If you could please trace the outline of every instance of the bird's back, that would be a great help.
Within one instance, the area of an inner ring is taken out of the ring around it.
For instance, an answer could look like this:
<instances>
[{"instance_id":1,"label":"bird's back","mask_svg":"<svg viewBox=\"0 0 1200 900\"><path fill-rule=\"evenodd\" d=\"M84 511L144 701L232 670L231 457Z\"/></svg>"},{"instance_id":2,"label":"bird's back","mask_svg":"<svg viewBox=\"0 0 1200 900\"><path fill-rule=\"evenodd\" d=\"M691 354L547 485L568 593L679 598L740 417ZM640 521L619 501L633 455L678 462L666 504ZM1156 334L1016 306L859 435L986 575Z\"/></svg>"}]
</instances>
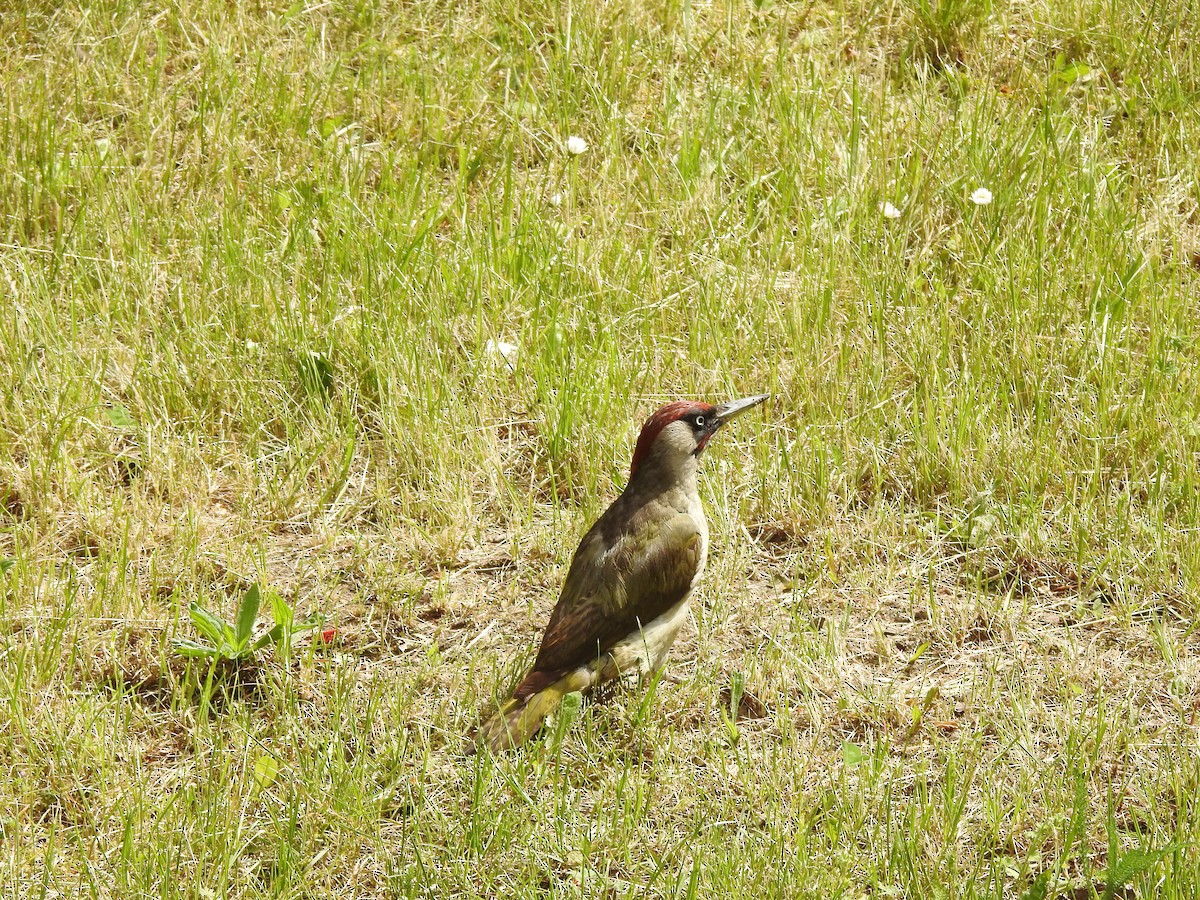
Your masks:
<instances>
[{"instance_id":1,"label":"bird's back","mask_svg":"<svg viewBox=\"0 0 1200 900\"><path fill-rule=\"evenodd\" d=\"M555 675L596 660L624 638L643 629L686 599L705 567L708 540L707 525L697 494L682 487L656 492L625 491L592 526L576 552L558 602L547 627L531 674Z\"/></svg>"}]
</instances>

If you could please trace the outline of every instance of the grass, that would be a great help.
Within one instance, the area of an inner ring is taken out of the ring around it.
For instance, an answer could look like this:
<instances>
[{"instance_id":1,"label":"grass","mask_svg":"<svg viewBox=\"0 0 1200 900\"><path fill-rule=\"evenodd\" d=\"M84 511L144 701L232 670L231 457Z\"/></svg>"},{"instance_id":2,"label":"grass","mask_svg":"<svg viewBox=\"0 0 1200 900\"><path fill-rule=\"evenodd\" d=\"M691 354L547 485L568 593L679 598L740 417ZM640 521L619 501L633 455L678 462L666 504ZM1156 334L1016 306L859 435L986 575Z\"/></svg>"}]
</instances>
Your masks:
<instances>
[{"instance_id":1,"label":"grass","mask_svg":"<svg viewBox=\"0 0 1200 900\"><path fill-rule=\"evenodd\" d=\"M166 897L482 896L1193 897L1200 882L1200 639L1195 626L1200 569L1198 372L1200 41L1191 4L925 2L508 4L112 3L17 3L0 21L0 433L0 626L0 866L7 896ZM708 450L702 486L714 539L709 572L664 682L581 707L528 750L498 758L463 755L463 736L528 663L578 537L622 485L639 420L666 397L722 398L763 391L776 398L762 416L740 422ZM229 620L253 582L279 591L300 613L332 613L336 638L223 677L172 652L193 601Z\"/></svg>"}]
</instances>

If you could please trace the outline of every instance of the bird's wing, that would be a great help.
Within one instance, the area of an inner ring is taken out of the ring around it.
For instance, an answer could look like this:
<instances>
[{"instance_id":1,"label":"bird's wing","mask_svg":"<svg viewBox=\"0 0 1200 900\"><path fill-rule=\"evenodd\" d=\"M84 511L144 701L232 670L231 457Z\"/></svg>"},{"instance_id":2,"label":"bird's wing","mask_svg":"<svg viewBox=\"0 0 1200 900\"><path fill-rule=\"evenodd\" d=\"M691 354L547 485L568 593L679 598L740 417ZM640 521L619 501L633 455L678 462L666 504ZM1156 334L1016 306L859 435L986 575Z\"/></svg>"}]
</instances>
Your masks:
<instances>
[{"instance_id":1,"label":"bird's wing","mask_svg":"<svg viewBox=\"0 0 1200 900\"><path fill-rule=\"evenodd\" d=\"M620 535L606 553L604 530L600 521L585 537L575 555L561 595L545 631L534 669L541 672L563 672L592 661L619 641L654 620L688 595L699 569L704 541L692 517L681 512L660 525L631 530Z\"/></svg>"}]
</instances>

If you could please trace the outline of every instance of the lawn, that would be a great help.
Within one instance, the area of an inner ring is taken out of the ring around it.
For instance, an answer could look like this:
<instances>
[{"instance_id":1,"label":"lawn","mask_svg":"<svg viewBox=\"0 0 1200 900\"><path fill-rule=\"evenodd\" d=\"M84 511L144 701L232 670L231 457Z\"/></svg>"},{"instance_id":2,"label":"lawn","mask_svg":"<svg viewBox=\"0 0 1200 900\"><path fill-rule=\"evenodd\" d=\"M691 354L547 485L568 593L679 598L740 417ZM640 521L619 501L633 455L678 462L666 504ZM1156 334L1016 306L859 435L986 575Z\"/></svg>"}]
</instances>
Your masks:
<instances>
[{"instance_id":1,"label":"lawn","mask_svg":"<svg viewBox=\"0 0 1200 900\"><path fill-rule=\"evenodd\" d=\"M1192 0L1148 4L1062 0L531 2L56 2L12 0L0 15L0 878L9 898L639 897L1194 898L1200 889L1200 13ZM667 398L719 400L763 392L773 399L713 440L700 475L712 535L709 568L663 679L569 706L533 743L511 754L469 753L468 734L524 672L582 532L623 487L640 422ZM270 627L272 603L323 624L234 665L182 656L178 640L199 640L189 604L230 621L254 584L264 597L257 635Z\"/></svg>"}]
</instances>

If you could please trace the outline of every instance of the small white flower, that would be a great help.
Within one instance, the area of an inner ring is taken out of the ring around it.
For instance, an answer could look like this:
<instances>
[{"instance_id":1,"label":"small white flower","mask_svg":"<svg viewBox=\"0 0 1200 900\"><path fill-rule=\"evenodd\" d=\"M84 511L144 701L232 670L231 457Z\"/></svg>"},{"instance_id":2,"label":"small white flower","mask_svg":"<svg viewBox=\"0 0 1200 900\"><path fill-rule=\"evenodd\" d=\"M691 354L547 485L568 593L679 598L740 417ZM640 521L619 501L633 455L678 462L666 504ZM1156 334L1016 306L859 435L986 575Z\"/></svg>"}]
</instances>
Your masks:
<instances>
[{"instance_id":1,"label":"small white flower","mask_svg":"<svg viewBox=\"0 0 1200 900\"><path fill-rule=\"evenodd\" d=\"M250 353L256 353L259 349L259 344L253 340L247 339L245 342L245 349Z\"/></svg>"},{"instance_id":2,"label":"small white flower","mask_svg":"<svg viewBox=\"0 0 1200 900\"><path fill-rule=\"evenodd\" d=\"M556 192L547 199L551 206L556 207L560 207L563 201L563 196L561 192Z\"/></svg>"},{"instance_id":3,"label":"small white flower","mask_svg":"<svg viewBox=\"0 0 1200 900\"><path fill-rule=\"evenodd\" d=\"M580 155L584 153L588 150L588 143L581 137L572 135L567 139L566 148L571 155Z\"/></svg>"},{"instance_id":4,"label":"small white flower","mask_svg":"<svg viewBox=\"0 0 1200 900\"><path fill-rule=\"evenodd\" d=\"M517 344L489 339L485 345L485 352L490 356L499 360L503 360L510 368L514 368L519 354L519 347Z\"/></svg>"},{"instance_id":5,"label":"small white flower","mask_svg":"<svg viewBox=\"0 0 1200 900\"><path fill-rule=\"evenodd\" d=\"M880 211L884 218L891 219L897 219L901 217L901 210L894 205L890 201L886 201L880 204Z\"/></svg>"},{"instance_id":6,"label":"small white flower","mask_svg":"<svg viewBox=\"0 0 1200 900\"><path fill-rule=\"evenodd\" d=\"M978 206L985 206L991 204L993 197L991 191L984 187L980 187L973 192L970 197L971 202Z\"/></svg>"}]
</instances>

